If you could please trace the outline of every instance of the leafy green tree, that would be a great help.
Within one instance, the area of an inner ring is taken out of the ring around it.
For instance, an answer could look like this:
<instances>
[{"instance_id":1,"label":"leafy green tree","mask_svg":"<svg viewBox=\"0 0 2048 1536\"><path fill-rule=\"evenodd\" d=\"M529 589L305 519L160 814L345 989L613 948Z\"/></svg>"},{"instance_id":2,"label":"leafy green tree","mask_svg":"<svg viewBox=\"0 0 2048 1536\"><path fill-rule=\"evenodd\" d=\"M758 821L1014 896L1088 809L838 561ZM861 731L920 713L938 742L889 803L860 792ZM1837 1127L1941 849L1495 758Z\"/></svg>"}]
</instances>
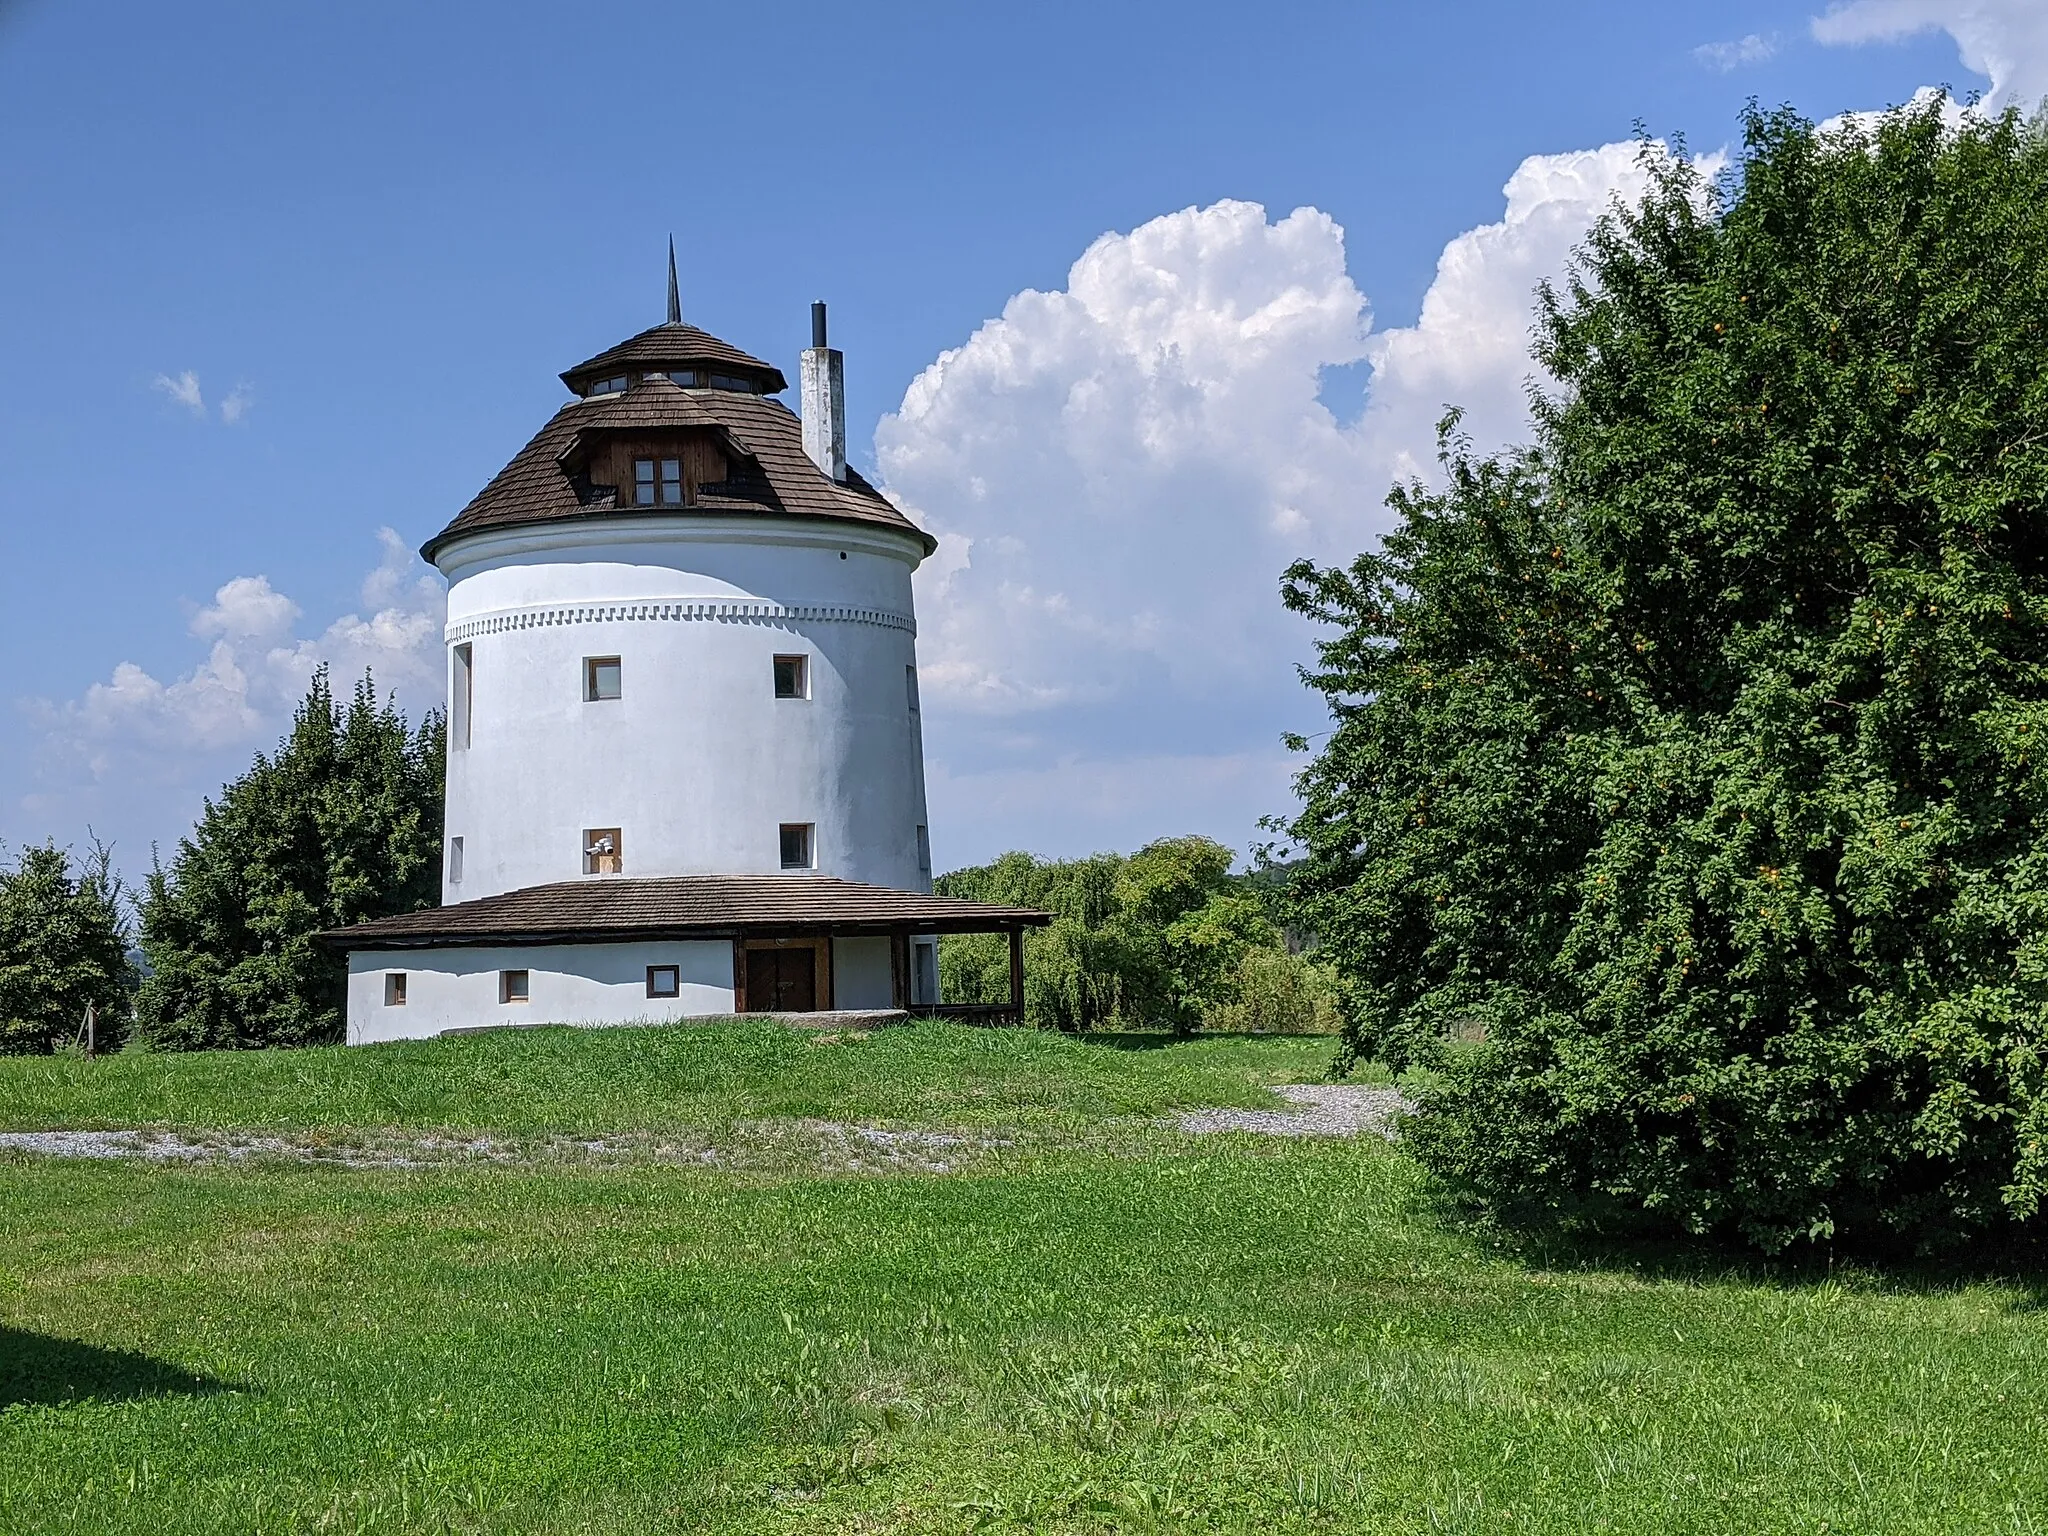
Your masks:
<instances>
[{"instance_id":1,"label":"leafy green tree","mask_svg":"<svg viewBox=\"0 0 2048 1536\"><path fill-rule=\"evenodd\" d=\"M2048 140L2013 114L1952 129L1932 104L1823 133L1788 113L1750 113L1740 163L1717 184L1653 157L1654 191L1593 230L1565 292L1544 292L1537 356L1554 381L1531 449L1476 462L1447 427L1445 487L1397 491L1398 531L1347 570L1291 569L1283 590L1291 608L1338 626L1315 676L1337 728L1301 779L1302 914L1346 979L1351 1050L1446 1068L1410 1139L1425 1161L1502 1212L1545 1220L1739 1234L1768 1249L1827 1236L1936 1246L2037 1215L2048 1180L2048 412ZM1483 1044L1446 1051L1445 1036L1484 1031Z\"/></svg>"},{"instance_id":2,"label":"leafy green tree","mask_svg":"<svg viewBox=\"0 0 2048 1536\"><path fill-rule=\"evenodd\" d=\"M284 741L207 805L191 837L182 840L170 867L151 872L142 906L142 948L152 970L137 997L137 1029L152 1047L189 1049L308 1044L338 1040L343 1031L345 975L342 963L311 940L321 930L438 903L445 732L437 711L413 729L393 703L379 704L367 673L344 708L334 699L324 670L316 675Z\"/></svg>"},{"instance_id":3,"label":"leafy green tree","mask_svg":"<svg viewBox=\"0 0 2048 1536\"><path fill-rule=\"evenodd\" d=\"M1210 1010L1233 998L1238 962L1249 948L1278 946L1279 936L1258 896L1231 874L1232 851L1203 837L1158 840L1130 856L1103 854L1077 861L1042 861L1014 852L989 865L945 875L934 886L943 895L1044 908L1056 915L1050 927L1026 934L1026 1018L1033 1024L1070 1030L1104 1027L1168 1027L1183 1033L1197 1027ZM952 1001L1001 1002L1009 997L1007 941L991 935L948 939L941 951L942 987Z\"/></svg>"},{"instance_id":4,"label":"leafy green tree","mask_svg":"<svg viewBox=\"0 0 2048 1536\"><path fill-rule=\"evenodd\" d=\"M0 870L0 1054L48 1054L78 1039L88 1006L94 1010L96 1048L118 1047L127 1030L132 972L123 890L106 848L97 846L75 871L69 853L51 844L23 848L13 870Z\"/></svg>"}]
</instances>

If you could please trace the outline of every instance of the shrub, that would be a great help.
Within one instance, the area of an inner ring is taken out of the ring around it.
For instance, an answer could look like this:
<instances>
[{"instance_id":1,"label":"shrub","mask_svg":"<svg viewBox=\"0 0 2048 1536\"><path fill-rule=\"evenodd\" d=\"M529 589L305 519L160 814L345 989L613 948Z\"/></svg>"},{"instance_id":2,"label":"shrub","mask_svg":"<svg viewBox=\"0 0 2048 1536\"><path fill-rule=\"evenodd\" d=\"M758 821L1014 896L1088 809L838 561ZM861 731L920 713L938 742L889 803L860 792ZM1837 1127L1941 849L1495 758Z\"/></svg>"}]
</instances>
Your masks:
<instances>
[{"instance_id":1,"label":"shrub","mask_svg":"<svg viewBox=\"0 0 2048 1536\"><path fill-rule=\"evenodd\" d=\"M1282 948L1248 949L1238 959L1226 993L1228 1000L1213 1005L1204 1016L1203 1027L1213 1031L1296 1034L1337 1034L1342 1024L1334 974L1311 960Z\"/></svg>"},{"instance_id":2,"label":"shrub","mask_svg":"<svg viewBox=\"0 0 2048 1536\"><path fill-rule=\"evenodd\" d=\"M1288 604L1336 626L1316 677L1337 727L1301 780L1302 914L1346 979L1351 1050L1445 1067L1409 1139L1426 1162L1502 1213L1545 1220L1737 1234L1764 1248L1831 1237L1939 1246L2036 1216L2048 1178L2048 140L2014 115L1949 128L1934 104L1823 132L1787 113L1749 115L1740 164L1718 185L1654 155L1648 200L1597 225L1565 293L1545 293L1538 356L1554 381L1532 449L1476 462L1446 427L1444 488L1397 491L1398 530L1348 569L1290 571ZM1485 1039L1447 1055L1440 1044L1455 1023Z\"/></svg>"}]
</instances>

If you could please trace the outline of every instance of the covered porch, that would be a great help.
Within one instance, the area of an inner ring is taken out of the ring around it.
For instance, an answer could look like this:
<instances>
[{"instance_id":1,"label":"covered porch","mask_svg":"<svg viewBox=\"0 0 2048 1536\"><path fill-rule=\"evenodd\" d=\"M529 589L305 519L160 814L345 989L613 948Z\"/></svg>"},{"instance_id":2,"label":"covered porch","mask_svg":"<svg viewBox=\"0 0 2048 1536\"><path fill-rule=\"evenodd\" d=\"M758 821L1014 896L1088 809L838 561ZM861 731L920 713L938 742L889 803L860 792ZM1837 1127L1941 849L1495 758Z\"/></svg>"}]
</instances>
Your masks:
<instances>
[{"instance_id":1,"label":"covered porch","mask_svg":"<svg viewBox=\"0 0 2048 1536\"><path fill-rule=\"evenodd\" d=\"M1021 1023L1024 1010L1023 930L1051 922L1047 912L907 892L817 876L704 876L640 879L598 877L510 891L458 904L394 916L322 934L321 941L349 958L349 1039L362 1042L531 1023L660 1020L730 1013L793 1015L850 1011L903 1013L987 1024ZM1000 1003L946 1004L940 1001L936 946L942 934L1004 934L1009 950L1010 996Z\"/></svg>"}]
</instances>

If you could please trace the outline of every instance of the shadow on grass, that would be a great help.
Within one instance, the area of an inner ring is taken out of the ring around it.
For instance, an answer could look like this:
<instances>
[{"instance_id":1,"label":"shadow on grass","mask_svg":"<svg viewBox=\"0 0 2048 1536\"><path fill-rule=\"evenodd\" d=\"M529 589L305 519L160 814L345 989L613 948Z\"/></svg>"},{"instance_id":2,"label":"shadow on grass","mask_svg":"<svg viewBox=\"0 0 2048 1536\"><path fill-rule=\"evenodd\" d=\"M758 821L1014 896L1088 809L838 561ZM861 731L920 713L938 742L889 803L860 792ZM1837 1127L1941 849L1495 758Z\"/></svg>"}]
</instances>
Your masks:
<instances>
[{"instance_id":1,"label":"shadow on grass","mask_svg":"<svg viewBox=\"0 0 2048 1536\"><path fill-rule=\"evenodd\" d=\"M1725 1284L1787 1290L1828 1288L1902 1295L1930 1295L1983 1287L2006 1290L2013 1311L2048 1311L2048 1241L2039 1235L1989 1237L1933 1256L1905 1248L1801 1243L1772 1255L1732 1238L1574 1229L1539 1221L1504 1223L1451 1193L1429 1175L1427 1182L1416 1198L1417 1211L1508 1261L1531 1271L1625 1275L1649 1283L1692 1285Z\"/></svg>"},{"instance_id":2,"label":"shadow on grass","mask_svg":"<svg viewBox=\"0 0 2048 1536\"><path fill-rule=\"evenodd\" d=\"M1283 1040L1327 1043L1334 1056L1340 1038L1332 1035L1267 1031L1228 1031L1207 1029L1179 1035L1164 1031L1114 1030L1088 1030L1071 1037L1085 1043L1123 1051L1145 1051L1209 1041L1236 1040L1269 1042Z\"/></svg>"},{"instance_id":3,"label":"shadow on grass","mask_svg":"<svg viewBox=\"0 0 2048 1536\"><path fill-rule=\"evenodd\" d=\"M127 1401L167 1395L203 1395L227 1390L229 1383L188 1371L146 1355L0 1326L0 1409L18 1405L57 1406L85 1401Z\"/></svg>"}]
</instances>

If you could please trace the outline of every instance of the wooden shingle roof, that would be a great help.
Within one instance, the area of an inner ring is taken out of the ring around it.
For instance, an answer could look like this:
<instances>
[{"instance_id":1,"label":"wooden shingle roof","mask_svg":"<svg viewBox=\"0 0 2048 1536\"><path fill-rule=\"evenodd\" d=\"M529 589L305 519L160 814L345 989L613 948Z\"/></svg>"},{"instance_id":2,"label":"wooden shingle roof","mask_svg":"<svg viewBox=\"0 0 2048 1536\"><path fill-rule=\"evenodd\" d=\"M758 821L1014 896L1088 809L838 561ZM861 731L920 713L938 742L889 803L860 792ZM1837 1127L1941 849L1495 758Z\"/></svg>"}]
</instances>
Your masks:
<instances>
[{"instance_id":1,"label":"wooden shingle roof","mask_svg":"<svg viewBox=\"0 0 2048 1536\"><path fill-rule=\"evenodd\" d=\"M320 942L336 950L607 942L656 938L702 938L813 934L995 932L1050 923L1048 912L908 892L818 875L708 875L644 879L597 877L526 888L448 906L383 918L317 935Z\"/></svg>"},{"instance_id":2,"label":"wooden shingle roof","mask_svg":"<svg viewBox=\"0 0 2048 1536\"><path fill-rule=\"evenodd\" d=\"M617 505L614 490L580 484L561 461L581 432L710 427L745 454L727 480L702 487L693 506L659 508L665 519L694 514L748 514L813 517L884 526L913 535L930 554L937 544L850 467L844 483L832 481L803 451L801 421L780 401L765 395L710 388L683 388L666 379L645 378L626 391L570 401L454 519L422 547L421 556L432 563L441 548L467 533L503 527L590 518L648 516L654 509Z\"/></svg>"},{"instance_id":3,"label":"wooden shingle roof","mask_svg":"<svg viewBox=\"0 0 2048 1536\"><path fill-rule=\"evenodd\" d=\"M777 368L698 328L678 321L650 328L562 373L562 381L579 395L590 382L619 372L699 366L748 379L769 394L788 388L786 379Z\"/></svg>"}]
</instances>

